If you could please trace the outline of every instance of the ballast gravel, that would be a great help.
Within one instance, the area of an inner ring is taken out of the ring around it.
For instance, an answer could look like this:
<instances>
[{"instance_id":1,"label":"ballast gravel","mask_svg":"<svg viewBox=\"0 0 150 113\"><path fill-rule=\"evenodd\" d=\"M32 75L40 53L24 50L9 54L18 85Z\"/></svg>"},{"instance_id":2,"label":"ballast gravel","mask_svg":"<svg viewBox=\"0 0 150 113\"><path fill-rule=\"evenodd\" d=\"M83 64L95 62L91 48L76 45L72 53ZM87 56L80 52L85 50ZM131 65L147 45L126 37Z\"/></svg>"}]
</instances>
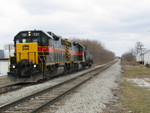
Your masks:
<instances>
[{"instance_id":1,"label":"ballast gravel","mask_svg":"<svg viewBox=\"0 0 150 113\"><path fill-rule=\"evenodd\" d=\"M107 70L106 70L100 74L95 78L88 82L82 86L77 90L77 93L75 93L67 100L65 102L62 106L59 106L57 111L55 112L58 113L102 113L104 108L106 108L106 104L109 104L110 101L116 101L117 99L113 93L113 90L119 89L119 84L115 81L121 80L119 79L121 68L121 67L118 62L112 66Z\"/></svg>"},{"instance_id":2,"label":"ballast gravel","mask_svg":"<svg viewBox=\"0 0 150 113\"><path fill-rule=\"evenodd\" d=\"M47 88L51 86L53 86L64 81L68 80L72 78L80 75L87 72L87 71L96 69L102 66L101 64L100 66L96 66L89 69L87 69L83 71L78 72L74 74L66 75L68 76L63 76L50 80L47 82L42 84L34 85L27 87L21 89L16 91L10 92L9 92L5 94L0 95L0 106L4 105L8 103L10 103L17 100L22 98L31 94L42 90Z\"/></svg>"}]
</instances>

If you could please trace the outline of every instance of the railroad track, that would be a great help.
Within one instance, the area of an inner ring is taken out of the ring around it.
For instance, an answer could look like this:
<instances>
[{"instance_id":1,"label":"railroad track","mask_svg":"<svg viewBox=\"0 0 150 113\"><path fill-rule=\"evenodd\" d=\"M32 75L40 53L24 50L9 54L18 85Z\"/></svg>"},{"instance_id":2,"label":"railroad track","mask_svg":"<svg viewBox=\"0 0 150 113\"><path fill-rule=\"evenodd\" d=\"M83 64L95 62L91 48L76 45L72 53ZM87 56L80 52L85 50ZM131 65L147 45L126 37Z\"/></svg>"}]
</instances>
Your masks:
<instances>
[{"instance_id":1,"label":"railroad track","mask_svg":"<svg viewBox=\"0 0 150 113\"><path fill-rule=\"evenodd\" d=\"M15 83L16 84L11 84L4 86L0 87L0 94L2 94L6 93L10 91L18 90L18 89L22 88L22 86Z\"/></svg>"},{"instance_id":2,"label":"railroad track","mask_svg":"<svg viewBox=\"0 0 150 113\"><path fill-rule=\"evenodd\" d=\"M4 85L5 84L0 85L1 86L0 89L0 95L3 94L13 91L19 90L19 89L33 85L41 84L45 82L48 82L49 80L47 80L43 81L45 80L34 83L7 83ZM55 76L51 77L51 79L50 80L54 79L59 77L63 75L58 75L60 76ZM62 76L67 76L68 74L64 75ZM76 72L72 72L72 74L74 73ZM79 72L79 71L78 70L78 72ZM69 72L69 74L70 74L70 73Z\"/></svg>"},{"instance_id":3,"label":"railroad track","mask_svg":"<svg viewBox=\"0 0 150 113\"><path fill-rule=\"evenodd\" d=\"M49 80L47 81L45 80L45 81L36 82L36 83L7 83L7 84L3 85L0 87L0 95L3 94L13 91L15 91L25 87L27 87L32 85L36 85L41 83L48 82ZM60 76L54 76L54 77L51 77L51 79L50 80L60 77ZM67 74L66 75L63 75L63 76L67 76ZM72 72L72 74L75 72ZM69 73L70 74L70 73ZM62 75L61 75L62 76Z\"/></svg>"},{"instance_id":4,"label":"railroad track","mask_svg":"<svg viewBox=\"0 0 150 113\"><path fill-rule=\"evenodd\" d=\"M3 94L13 91L19 90L19 89L33 85L36 85L42 83L47 82L50 80L46 81L47 80L43 81L42 81L34 83L7 83L4 85L3 83L2 86L0 85L1 86L0 89L0 95ZM50 81L51 80L57 78L60 76L61 76L63 75L60 75L58 76L51 77ZM68 74L64 75L62 76L67 76ZM72 72L72 74L74 73L76 72ZM69 72L69 74L70 74L70 73Z\"/></svg>"},{"instance_id":5,"label":"railroad track","mask_svg":"<svg viewBox=\"0 0 150 113\"><path fill-rule=\"evenodd\" d=\"M97 75L102 71L110 66L116 62L112 62L99 68L83 74L66 81L65 81L61 83L43 90L28 96L11 103L1 106L0 107L0 112L3 113L7 112L8 113L20 113L25 112L30 113L28 112L33 113L39 112L41 111L48 106L51 105L59 99L64 96L70 92L74 90Z\"/></svg>"},{"instance_id":6,"label":"railroad track","mask_svg":"<svg viewBox=\"0 0 150 113\"><path fill-rule=\"evenodd\" d=\"M37 83L13 83L15 84L10 84L0 87L0 95L5 93L18 90L22 88L27 87L29 86L39 84Z\"/></svg>"}]
</instances>

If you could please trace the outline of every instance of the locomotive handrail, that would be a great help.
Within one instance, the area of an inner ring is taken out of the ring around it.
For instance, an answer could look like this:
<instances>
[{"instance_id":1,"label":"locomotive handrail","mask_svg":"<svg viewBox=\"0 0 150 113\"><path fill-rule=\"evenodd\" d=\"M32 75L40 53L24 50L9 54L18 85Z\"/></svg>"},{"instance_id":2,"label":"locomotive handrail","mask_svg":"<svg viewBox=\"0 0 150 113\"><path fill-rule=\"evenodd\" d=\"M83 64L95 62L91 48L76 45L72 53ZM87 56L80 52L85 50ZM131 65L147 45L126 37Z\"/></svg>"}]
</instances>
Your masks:
<instances>
[{"instance_id":1,"label":"locomotive handrail","mask_svg":"<svg viewBox=\"0 0 150 113\"><path fill-rule=\"evenodd\" d=\"M30 55L28 54L32 53L36 54L36 52L30 52L24 53L20 52L16 52L16 55L19 54L19 62L21 59L21 54L27 54L28 56L28 60L30 60L30 56L29 58ZM34 56L35 60L34 58L36 64L36 56Z\"/></svg>"},{"instance_id":2,"label":"locomotive handrail","mask_svg":"<svg viewBox=\"0 0 150 113\"><path fill-rule=\"evenodd\" d=\"M42 71L44 71L43 68L43 62L40 56L41 55L38 55L40 60L42 63Z\"/></svg>"},{"instance_id":3,"label":"locomotive handrail","mask_svg":"<svg viewBox=\"0 0 150 113\"><path fill-rule=\"evenodd\" d=\"M36 52L27 52L28 56L28 60L30 60L29 55L30 57L30 53L34 53L34 57L35 63L37 63L36 60Z\"/></svg>"},{"instance_id":4,"label":"locomotive handrail","mask_svg":"<svg viewBox=\"0 0 150 113\"><path fill-rule=\"evenodd\" d=\"M12 57L16 57L14 56L9 56L8 63L8 71L10 71L9 66L10 60Z\"/></svg>"},{"instance_id":5,"label":"locomotive handrail","mask_svg":"<svg viewBox=\"0 0 150 113\"><path fill-rule=\"evenodd\" d=\"M45 56L47 55L44 55L44 51L43 51L45 48L42 49L43 60L45 61L45 71L46 69L46 61Z\"/></svg>"}]
</instances>

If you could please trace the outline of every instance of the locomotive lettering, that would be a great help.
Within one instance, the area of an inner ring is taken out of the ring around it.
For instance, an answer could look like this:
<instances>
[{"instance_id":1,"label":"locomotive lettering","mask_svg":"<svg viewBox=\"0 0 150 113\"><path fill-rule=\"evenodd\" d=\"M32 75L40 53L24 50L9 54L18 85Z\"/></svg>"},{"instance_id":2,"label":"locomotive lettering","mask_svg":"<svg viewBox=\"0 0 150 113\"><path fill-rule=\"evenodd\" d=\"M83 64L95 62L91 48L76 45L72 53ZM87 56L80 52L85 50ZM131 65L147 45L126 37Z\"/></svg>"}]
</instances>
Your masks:
<instances>
[{"instance_id":1,"label":"locomotive lettering","mask_svg":"<svg viewBox=\"0 0 150 113\"><path fill-rule=\"evenodd\" d=\"M29 50L29 45L23 45L22 48L23 52L25 50Z\"/></svg>"}]
</instances>

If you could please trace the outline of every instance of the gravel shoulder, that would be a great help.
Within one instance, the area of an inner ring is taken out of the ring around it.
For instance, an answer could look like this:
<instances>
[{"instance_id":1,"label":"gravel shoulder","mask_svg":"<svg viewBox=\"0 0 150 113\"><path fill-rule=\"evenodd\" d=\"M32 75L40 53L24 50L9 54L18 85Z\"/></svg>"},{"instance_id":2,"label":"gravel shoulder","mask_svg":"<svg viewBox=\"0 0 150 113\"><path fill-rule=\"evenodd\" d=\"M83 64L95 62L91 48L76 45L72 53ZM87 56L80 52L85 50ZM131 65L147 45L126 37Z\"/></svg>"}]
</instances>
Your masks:
<instances>
[{"instance_id":1,"label":"gravel shoulder","mask_svg":"<svg viewBox=\"0 0 150 113\"><path fill-rule=\"evenodd\" d=\"M9 82L9 81L6 75L4 76L0 76L0 85L5 84L3 83Z\"/></svg>"},{"instance_id":2,"label":"gravel shoulder","mask_svg":"<svg viewBox=\"0 0 150 113\"><path fill-rule=\"evenodd\" d=\"M13 84L13 82L10 82L7 77L7 75L3 75L5 76L0 76L0 87L7 86L5 85Z\"/></svg>"},{"instance_id":3,"label":"gravel shoulder","mask_svg":"<svg viewBox=\"0 0 150 113\"><path fill-rule=\"evenodd\" d=\"M118 98L118 97L115 96L113 91L116 90L118 90L120 86L119 85L117 81L120 79L120 71L121 69L120 62L118 62L112 66L107 70L106 70L93 79L82 86L75 92L77 93L72 94L71 98L66 98L65 103L64 101L63 105L59 105L58 109L57 109L56 113L102 113L105 108L106 110L108 104L113 101L114 102L116 102Z\"/></svg>"}]
</instances>

